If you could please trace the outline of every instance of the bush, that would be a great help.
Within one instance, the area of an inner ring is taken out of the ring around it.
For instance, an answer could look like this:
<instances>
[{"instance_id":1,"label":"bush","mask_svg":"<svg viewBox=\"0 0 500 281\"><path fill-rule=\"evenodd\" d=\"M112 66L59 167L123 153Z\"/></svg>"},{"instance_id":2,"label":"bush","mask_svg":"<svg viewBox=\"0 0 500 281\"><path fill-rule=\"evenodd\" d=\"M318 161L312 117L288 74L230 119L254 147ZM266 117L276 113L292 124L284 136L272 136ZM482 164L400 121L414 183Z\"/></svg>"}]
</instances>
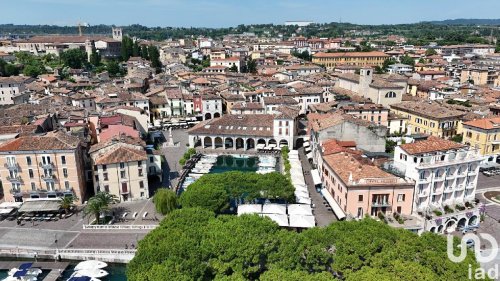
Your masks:
<instances>
[{"instance_id":1,"label":"bush","mask_svg":"<svg viewBox=\"0 0 500 281\"><path fill-rule=\"evenodd\" d=\"M442 216L443 213L441 211L437 210L433 210L433 213L437 216Z\"/></svg>"},{"instance_id":2,"label":"bush","mask_svg":"<svg viewBox=\"0 0 500 281\"><path fill-rule=\"evenodd\" d=\"M447 205L445 205L444 208L444 210L446 214L453 213L454 211L452 208Z\"/></svg>"},{"instance_id":3,"label":"bush","mask_svg":"<svg viewBox=\"0 0 500 281\"><path fill-rule=\"evenodd\" d=\"M181 158L179 161L179 164L183 166L186 164L186 159L185 158Z\"/></svg>"},{"instance_id":4,"label":"bush","mask_svg":"<svg viewBox=\"0 0 500 281\"><path fill-rule=\"evenodd\" d=\"M465 210L465 207L463 205L459 204L458 204L454 207L458 210L461 211Z\"/></svg>"}]
</instances>

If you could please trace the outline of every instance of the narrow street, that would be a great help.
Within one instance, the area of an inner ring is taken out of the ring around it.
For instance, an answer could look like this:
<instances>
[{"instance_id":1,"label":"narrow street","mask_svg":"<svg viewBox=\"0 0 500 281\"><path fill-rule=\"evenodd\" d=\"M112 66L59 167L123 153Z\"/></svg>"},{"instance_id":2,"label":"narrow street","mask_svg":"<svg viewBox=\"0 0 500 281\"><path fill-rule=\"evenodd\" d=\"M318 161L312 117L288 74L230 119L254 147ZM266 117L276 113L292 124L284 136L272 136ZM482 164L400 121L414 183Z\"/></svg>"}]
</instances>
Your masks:
<instances>
[{"instance_id":1,"label":"narrow street","mask_svg":"<svg viewBox=\"0 0 500 281\"><path fill-rule=\"evenodd\" d=\"M316 220L318 226L326 226L337 220L337 219L333 212L330 208L328 204L323 198L321 194L317 192L314 186L313 180L310 172L312 168L306 156L303 148L299 148L299 157L301 161L304 173L305 181L309 191L312 202L314 207L313 210Z\"/></svg>"}]
</instances>

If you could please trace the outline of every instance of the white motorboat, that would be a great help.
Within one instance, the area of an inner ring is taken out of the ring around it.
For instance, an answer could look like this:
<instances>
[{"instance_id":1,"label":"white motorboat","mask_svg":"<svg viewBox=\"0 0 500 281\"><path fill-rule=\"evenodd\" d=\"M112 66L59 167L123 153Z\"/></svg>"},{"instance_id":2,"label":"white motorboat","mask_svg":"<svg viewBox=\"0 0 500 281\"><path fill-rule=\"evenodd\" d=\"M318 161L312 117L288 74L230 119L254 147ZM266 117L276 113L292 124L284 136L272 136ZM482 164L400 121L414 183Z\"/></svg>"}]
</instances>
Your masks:
<instances>
[{"instance_id":1,"label":"white motorboat","mask_svg":"<svg viewBox=\"0 0 500 281\"><path fill-rule=\"evenodd\" d=\"M37 276L41 274L42 270L38 268L32 268L32 263L24 263L19 266L19 268L12 268L8 273L8 277L2 280L7 281L37 281Z\"/></svg>"},{"instance_id":2,"label":"white motorboat","mask_svg":"<svg viewBox=\"0 0 500 281\"><path fill-rule=\"evenodd\" d=\"M104 262L96 260L86 260L88 261L83 261L77 264L74 269L75 271L86 270L102 269L108 266L107 265L105 262Z\"/></svg>"},{"instance_id":3,"label":"white motorboat","mask_svg":"<svg viewBox=\"0 0 500 281\"><path fill-rule=\"evenodd\" d=\"M73 273L71 277L84 277L97 278L101 278L105 277L110 274L106 271L102 269L96 269L98 268L94 269L87 269L76 271Z\"/></svg>"},{"instance_id":4,"label":"white motorboat","mask_svg":"<svg viewBox=\"0 0 500 281\"><path fill-rule=\"evenodd\" d=\"M66 281L101 281L101 280L97 278L93 278L86 276L81 276L77 277L71 277Z\"/></svg>"}]
</instances>

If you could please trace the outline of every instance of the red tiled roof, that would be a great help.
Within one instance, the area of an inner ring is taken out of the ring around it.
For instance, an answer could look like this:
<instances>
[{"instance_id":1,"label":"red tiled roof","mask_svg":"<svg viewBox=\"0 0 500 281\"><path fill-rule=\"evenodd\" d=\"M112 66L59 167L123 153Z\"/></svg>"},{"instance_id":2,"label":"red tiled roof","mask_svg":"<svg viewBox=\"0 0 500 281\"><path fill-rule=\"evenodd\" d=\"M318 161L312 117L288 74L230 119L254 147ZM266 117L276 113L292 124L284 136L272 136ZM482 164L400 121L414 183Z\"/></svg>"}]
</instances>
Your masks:
<instances>
[{"instance_id":1,"label":"red tiled roof","mask_svg":"<svg viewBox=\"0 0 500 281\"><path fill-rule=\"evenodd\" d=\"M452 141L443 139L433 136L429 136L427 140L417 141L413 143L405 144L400 145L401 149L402 149L411 155L427 153L435 152L440 151L444 151L466 147L465 145Z\"/></svg>"}]
</instances>

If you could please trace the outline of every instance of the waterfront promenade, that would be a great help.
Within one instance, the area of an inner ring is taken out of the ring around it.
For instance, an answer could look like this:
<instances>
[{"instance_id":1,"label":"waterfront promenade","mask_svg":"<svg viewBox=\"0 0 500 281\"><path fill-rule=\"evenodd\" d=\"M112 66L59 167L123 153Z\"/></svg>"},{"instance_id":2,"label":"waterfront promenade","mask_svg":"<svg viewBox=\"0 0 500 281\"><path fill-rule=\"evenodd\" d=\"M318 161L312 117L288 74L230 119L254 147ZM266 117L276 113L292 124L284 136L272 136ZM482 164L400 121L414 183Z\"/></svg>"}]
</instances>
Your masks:
<instances>
[{"instance_id":1,"label":"waterfront promenade","mask_svg":"<svg viewBox=\"0 0 500 281\"><path fill-rule=\"evenodd\" d=\"M133 258L138 242L150 231L159 224L161 217L155 212L153 203L149 200L134 201L113 205L115 216L121 218L122 214L128 212L127 219L108 226L96 227L88 226L90 218L85 217L79 212L68 218L57 221L23 222L19 225L15 221L0 221L0 256L7 257L17 257L32 258L36 256L40 258L57 259L56 258L82 260L80 259L98 258L104 261L115 262L127 262ZM132 216L136 211L138 215L134 219ZM144 212L148 212L147 217L143 218Z\"/></svg>"}]
</instances>

